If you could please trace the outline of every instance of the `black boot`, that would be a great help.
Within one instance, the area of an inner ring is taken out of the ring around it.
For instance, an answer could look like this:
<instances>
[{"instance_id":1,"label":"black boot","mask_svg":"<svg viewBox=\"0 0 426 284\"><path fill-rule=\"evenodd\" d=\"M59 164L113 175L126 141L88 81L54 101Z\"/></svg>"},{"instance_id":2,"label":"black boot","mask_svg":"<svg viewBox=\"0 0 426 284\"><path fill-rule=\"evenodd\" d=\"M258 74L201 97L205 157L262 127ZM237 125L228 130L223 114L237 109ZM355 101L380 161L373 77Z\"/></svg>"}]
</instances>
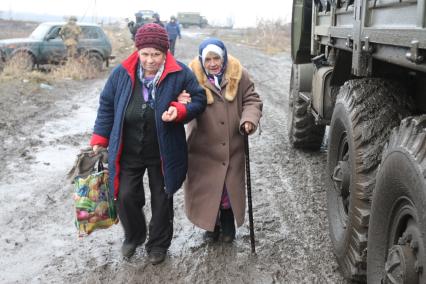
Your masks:
<instances>
[{"instance_id":1,"label":"black boot","mask_svg":"<svg viewBox=\"0 0 426 284\"><path fill-rule=\"evenodd\" d=\"M135 254L136 248L144 243L146 238L146 235L143 235L139 240L133 241L129 241L126 237L123 243L121 248L121 252L123 257L129 258Z\"/></svg>"},{"instance_id":2,"label":"black boot","mask_svg":"<svg viewBox=\"0 0 426 284\"><path fill-rule=\"evenodd\" d=\"M232 210L233 209L221 209L220 218L221 225L222 231L222 241L226 243L231 243L235 238L235 232L236 234L234 216Z\"/></svg>"},{"instance_id":3,"label":"black boot","mask_svg":"<svg viewBox=\"0 0 426 284\"><path fill-rule=\"evenodd\" d=\"M209 231L206 231L203 236L203 239L208 243L217 242L219 238L220 232L220 226L218 225L216 225L213 232Z\"/></svg>"},{"instance_id":4,"label":"black boot","mask_svg":"<svg viewBox=\"0 0 426 284\"><path fill-rule=\"evenodd\" d=\"M156 265L161 263L165 260L166 256L166 252L162 250L156 250L154 249L148 253L148 260L151 264Z\"/></svg>"},{"instance_id":5,"label":"black boot","mask_svg":"<svg viewBox=\"0 0 426 284\"><path fill-rule=\"evenodd\" d=\"M142 211L142 213L144 222L143 223L143 227L141 231L140 229L137 236L136 236L126 232L126 231L123 225L124 232L125 230L124 237L124 241L121 248L122 257L129 258L134 255L135 252L137 247L145 243L146 237L146 221L145 216Z\"/></svg>"}]
</instances>

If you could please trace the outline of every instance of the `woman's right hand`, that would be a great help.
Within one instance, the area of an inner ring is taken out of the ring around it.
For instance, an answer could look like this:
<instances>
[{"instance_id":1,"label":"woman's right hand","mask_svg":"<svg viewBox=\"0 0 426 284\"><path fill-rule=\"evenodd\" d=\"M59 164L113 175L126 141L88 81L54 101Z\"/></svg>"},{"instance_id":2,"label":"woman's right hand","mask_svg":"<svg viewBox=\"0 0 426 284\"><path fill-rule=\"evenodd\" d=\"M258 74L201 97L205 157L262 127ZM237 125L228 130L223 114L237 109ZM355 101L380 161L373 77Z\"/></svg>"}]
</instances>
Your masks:
<instances>
[{"instance_id":1,"label":"woman's right hand","mask_svg":"<svg viewBox=\"0 0 426 284\"><path fill-rule=\"evenodd\" d=\"M96 155L98 152L101 147L102 146L97 145L93 145L92 148L93 151Z\"/></svg>"},{"instance_id":2,"label":"woman's right hand","mask_svg":"<svg viewBox=\"0 0 426 284\"><path fill-rule=\"evenodd\" d=\"M178 102L183 104L187 104L191 102L191 96L190 94L185 91L187 90L183 90L179 95L177 99Z\"/></svg>"}]
</instances>

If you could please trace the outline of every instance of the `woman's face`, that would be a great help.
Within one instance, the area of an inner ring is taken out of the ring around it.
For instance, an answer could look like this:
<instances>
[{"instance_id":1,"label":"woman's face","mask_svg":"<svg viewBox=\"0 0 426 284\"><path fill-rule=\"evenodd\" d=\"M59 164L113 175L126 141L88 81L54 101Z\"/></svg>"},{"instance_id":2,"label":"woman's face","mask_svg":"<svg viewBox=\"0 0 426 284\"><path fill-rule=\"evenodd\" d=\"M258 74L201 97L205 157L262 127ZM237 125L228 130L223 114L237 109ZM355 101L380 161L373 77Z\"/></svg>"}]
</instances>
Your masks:
<instances>
[{"instance_id":1,"label":"woman's face","mask_svg":"<svg viewBox=\"0 0 426 284\"><path fill-rule=\"evenodd\" d=\"M223 63L223 59L217 54L213 52L209 52L206 56L204 62L204 67L210 75L217 75L221 71Z\"/></svg>"},{"instance_id":2,"label":"woman's face","mask_svg":"<svg viewBox=\"0 0 426 284\"><path fill-rule=\"evenodd\" d=\"M140 61L144 70L144 74L147 75L155 75L165 60L166 57L164 52L154 48L143 48L138 51Z\"/></svg>"}]
</instances>

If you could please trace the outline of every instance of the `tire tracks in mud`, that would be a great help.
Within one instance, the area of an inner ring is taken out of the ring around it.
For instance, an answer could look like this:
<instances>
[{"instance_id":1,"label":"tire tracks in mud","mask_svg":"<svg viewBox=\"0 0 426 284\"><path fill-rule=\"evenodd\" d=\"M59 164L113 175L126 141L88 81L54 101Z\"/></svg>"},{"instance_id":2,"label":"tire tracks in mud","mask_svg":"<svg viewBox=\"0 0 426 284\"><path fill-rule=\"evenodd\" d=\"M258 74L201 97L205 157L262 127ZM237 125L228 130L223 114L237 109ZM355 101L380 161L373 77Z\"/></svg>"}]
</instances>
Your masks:
<instances>
[{"instance_id":1,"label":"tire tracks in mud","mask_svg":"<svg viewBox=\"0 0 426 284\"><path fill-rule=\"evenodd\" d=\"M262 135L254 145L254 152L263 153L253 162L265 165L256 167L259 171L257 182L260 187L269 185L273 193L269 195L262 195L269 201L265 203L271 207L259 216L266 216L273 213L272 220L260 220L261 226L269 229L277 238L269 243L268 251L278 251L277 256L270 256L270 263L278 262L282 270L273 277L278 282L301 283L339 283L344 281L336 271L337 265L331 252L331 246L329 242L325 206L325 187L322 182L325 155L320 153L304 152L292 149L288 142L287 131L288 96L291 62L286 55L274 58L267 64L263 63L257 66L254 75L259 92L264 100L264 116L262 120ZM260 212L265 205L261 204L254 207ZM271 236L266 234L264 239L268 241ZM275 78L273 82L268 82L267 78ZM267 67L275 63L274 68Z\"/></svg>"}]
</instances>

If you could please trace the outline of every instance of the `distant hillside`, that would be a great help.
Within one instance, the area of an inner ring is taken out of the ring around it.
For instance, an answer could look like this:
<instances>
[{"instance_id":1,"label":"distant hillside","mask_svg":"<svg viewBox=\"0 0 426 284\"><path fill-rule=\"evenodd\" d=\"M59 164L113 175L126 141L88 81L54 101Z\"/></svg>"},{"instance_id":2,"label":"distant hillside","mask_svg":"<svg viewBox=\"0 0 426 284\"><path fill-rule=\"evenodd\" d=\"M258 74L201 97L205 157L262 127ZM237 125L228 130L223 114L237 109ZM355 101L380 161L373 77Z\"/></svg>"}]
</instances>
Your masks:
<instances>
[{"instance_id":1,"label":"distant hillside","mask_svg":"<svg viewBox=\"0 0 426 284\"><path fill-rule=\"evenodd\" d=\"M46 21L62 21L63 17L62 16L43 14L22 13L20 12L9 12L1 11L0 14L0 18L6 20L11 20L32 21L41 22Z\"/></svg>"},{"instance_id":2,"label":"distant hillside","mask_svg":"<svg viewBox=\"0 0 426 284\"><path fill-rule=\"evenodd\" d=\"M61 16L59 15L41 14L25 13L21 12L5 11L0 11L0 19L9 20L33 21L39 22L54 21L64 21L70 15L65 15ZM120 19L113 17L97 17L96 19L90 16L76 15L80 22L85 22L108 23L115 22Z\"/></svg>"},{"instance_id":3,"label":"distant hillside","mask_svg":"<svg viewBox=\"0 0 426 284\"><path fill-rule=\"evenodd\" d=\"M31 21L11 20L6 20L0 19L0 39L15 38L28 37L33 30L37 27L39 23L35 21Z\"/></svg>"}]
</instances>

